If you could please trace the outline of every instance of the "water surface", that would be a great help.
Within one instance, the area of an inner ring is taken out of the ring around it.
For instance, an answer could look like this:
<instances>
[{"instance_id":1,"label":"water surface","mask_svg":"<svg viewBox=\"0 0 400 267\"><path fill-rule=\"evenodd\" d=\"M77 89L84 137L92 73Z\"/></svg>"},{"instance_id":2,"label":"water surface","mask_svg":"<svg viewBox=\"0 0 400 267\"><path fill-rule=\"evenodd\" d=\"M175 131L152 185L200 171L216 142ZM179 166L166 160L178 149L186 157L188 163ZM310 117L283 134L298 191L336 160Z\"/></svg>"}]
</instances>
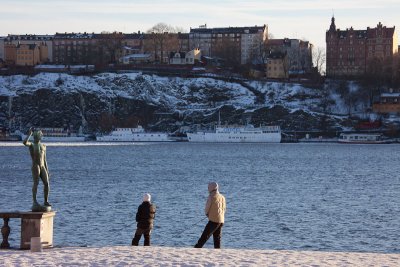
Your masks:
<instances>
[{"instance_id":1,"label":"water surface","mask_svg":"<svg viewBox=\"0 0 400 267\"><path fill-rule=\"evenodd\" d=\"M83 143L79 144L48 145L47 154L51 180L50 201L57 212L54 229L55 246L83 246L124 245L129 244L136 227L134 220L136 211L144 193L149 192L158 208L152 238L153 245L170 246L194 246L207 221L203 212L207 194L207 182L215 180L220 184L221 191L227 198L227 210L222 243L224 247L234 248L281 249L339 251L354 251L400 253L400 154L398 145L284 144L203 144L181 143L104 144ZM27 211L31 205L31 188L30 159L28 149L19 144L1 143L0 148L0 209ZM19 245L19 224L15 219L10 222L13 231L9 241L14 247ZM41 186L38 195L42 202ZM205 246L212 247L211 239Z\"/></svg>"}]
</instances>

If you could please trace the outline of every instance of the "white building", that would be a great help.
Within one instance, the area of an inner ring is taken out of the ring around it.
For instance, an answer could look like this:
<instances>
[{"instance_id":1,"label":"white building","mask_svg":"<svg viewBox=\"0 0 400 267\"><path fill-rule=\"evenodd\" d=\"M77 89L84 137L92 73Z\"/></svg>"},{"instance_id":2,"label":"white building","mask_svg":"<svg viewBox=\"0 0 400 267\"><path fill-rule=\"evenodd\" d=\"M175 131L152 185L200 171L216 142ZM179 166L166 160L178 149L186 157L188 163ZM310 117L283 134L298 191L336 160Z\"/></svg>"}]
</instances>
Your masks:
<instances>
[{"instance_id":1,"label":"white building","mask_svg":"<svg viewBox=\"0 0 400 267\"><path fill-rule=\"evenodd\" d=\"M215 57L220 57L221 51L225 47L234 53L229 56L233 57L238 57L236 61L242 64L251 63L257 56L261 56L260 52L263 45L268 39L268 26L266 25L261 26L239 27L213 28L207 28L206 25L197 28L191 28L189 35L189 43L190 49L199 48L202 52L202 56Z\"/></svg>"},{"instance_id":2,"label":"white building","mask_svg":"<svg viewBox=\"0 0 400 267\"><path fill-rule=\"evenodd\" d=\"M200 61L201 57L201 52L200 50L196 48L188 52L171 52L170 54L169 63L173 65L194 65L196 61Z\"/></svg>"}]
</instances>

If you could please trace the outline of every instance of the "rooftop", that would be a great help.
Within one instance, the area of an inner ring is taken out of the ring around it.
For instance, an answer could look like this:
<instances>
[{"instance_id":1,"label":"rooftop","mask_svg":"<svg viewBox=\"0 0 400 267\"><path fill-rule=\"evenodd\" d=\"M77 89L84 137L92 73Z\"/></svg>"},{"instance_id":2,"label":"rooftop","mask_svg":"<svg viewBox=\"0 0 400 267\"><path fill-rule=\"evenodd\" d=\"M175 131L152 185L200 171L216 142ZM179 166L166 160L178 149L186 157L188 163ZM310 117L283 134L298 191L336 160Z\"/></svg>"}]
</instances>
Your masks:
<instances>
[{"instance_id":1,"label":"rooftop","mask_svg":"<svg viewBox=\"0 0 400 267\"><path fill-rule=\"evenodd\" d=\"M190 33L209 33L213 34L230 33L257 33L261 31L264 31L267 26L266 25L260 26L255 25L257 26L241 27L232 27L212 28L192 28L190 29Z\"/></svg>"}]
</instances>

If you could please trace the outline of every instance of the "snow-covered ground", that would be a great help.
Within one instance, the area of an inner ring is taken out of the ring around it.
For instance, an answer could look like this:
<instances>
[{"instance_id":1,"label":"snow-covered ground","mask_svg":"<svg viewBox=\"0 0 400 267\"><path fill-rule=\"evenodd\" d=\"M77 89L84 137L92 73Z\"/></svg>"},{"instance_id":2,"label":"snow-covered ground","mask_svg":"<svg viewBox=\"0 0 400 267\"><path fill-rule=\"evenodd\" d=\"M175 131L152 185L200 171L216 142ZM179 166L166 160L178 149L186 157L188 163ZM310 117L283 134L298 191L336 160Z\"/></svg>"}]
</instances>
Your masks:
<instances>
[{"instance_id":1,"label":"snow-covered ground","mask_svg":"<svg viewBox=\"0 0 400 267\"><path fill-rule=\"evenodd\" d=\"M105 97L120 97L143 100L155 105L163 105L168 107L172 110L188 109L203 109L212 108L219 105L231 105L237 108L247 109L262 107L272 107L276 105L280 105L292 111L301 110L308 112L321 112L319 105L321 101L321 90L304 87L300 84L271 82L250 81L246 83L260 93L265 95L265 102L256 104L256 97L252 91L238 83L224 81L212 78L195 78L163 77L152 75L144 75L140 72L127 74L104 73L92 76L74 76L66 74L46 73L41 73L33 77L18 75L14 76L0 77L0 96L16 96L21 93L27 93L42 89L46 89L68 93L74 91L95 93ZM333 93L328 96L335 103L327 109L333 114L344 115L349 112L337 94Z\"/></svg>"},{"instance_id":2,"label":"snow-covered ground","mask_svg":"<svg viewBox=\"0 0 400 267\"><path fill-rule=\"evenodd\" d=\"M13 250L14 251L1 250L0 253L1 266L385 266L392 267L397 266L400 261L400 254L361 253L349 252L329 252L270 250L208 249L157 247L141 247L120 246L116 247L88 248L67 247L63 248L46 249L42 252L19 251Z\"/></svg>"}]
</instances>

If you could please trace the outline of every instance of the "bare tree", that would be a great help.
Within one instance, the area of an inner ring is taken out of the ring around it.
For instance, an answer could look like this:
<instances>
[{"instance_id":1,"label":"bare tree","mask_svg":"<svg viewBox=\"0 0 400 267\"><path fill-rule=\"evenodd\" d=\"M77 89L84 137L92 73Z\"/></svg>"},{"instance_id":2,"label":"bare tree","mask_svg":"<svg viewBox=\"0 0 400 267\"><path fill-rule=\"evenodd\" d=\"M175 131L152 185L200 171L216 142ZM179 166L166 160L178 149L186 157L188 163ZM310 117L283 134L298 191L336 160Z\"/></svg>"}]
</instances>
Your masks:
<instances>
[{"instance_id":1,"label":"bare tree","mask_svg":"<svg viewBox=\"0 0 400 267\"><path fill-rule=\"evenodd\" d=\"M325 49L320 47L319 47L315 50L313 50L312 55L313 64L317 71L320 75L323 75L325 71L326 56Z\"/></svg>"},{"instance_id":2,"label":"bare tree","mask_svg":"<svg viewBox=\"0 0 400 267\"><path fill-rule=\"evenodd\" d=\"M172 26L165 23L158 23L148 30L147 31L147 36L148 43L147 41L144 49L150 51L151 49L154 53L154 59L162 63L164 59L164 52L167 51L178 50L173 46L178 46L179 42L178 41L178 37L176 33L176 28Z\"/></svg>"},{"instance_id":3,"label":"bare tree","mask_svg":"<svg viewBox=\"0 0 400 267\"><path fill-rule=\"evenodd\" d=\"M227 38L223 38L219 40L218 39L214 45L213 43L213 49L212 54L216 57L220 58L224 60L224 65L229 68L234 68L239 67L241 63L240 44L232 41Z\"/></svg>"},{"instance_id":4,"label":"bare tree","mask_svg":"<svg viewBox=\"0 0 400 267\"><path fill-rule=\"evenodd\" d=\"M101 63L104 64L116 63L118 59L122 54L122 41L124 37L123 33L115 32L112 33L104 31L98 36L98 42L97 42L100 58Z\"/></svg>"},{"instance_id":5,"label":"bare tree","mask_svg":"<svg viewBox=\"0 0 400 267\"><path fill-rule=\"evenodd\" d=\"M188 33L187 29L183 28L185 27L176 26L174 29L174 32L179 33Z\"/></svg>"}]
</instances>

